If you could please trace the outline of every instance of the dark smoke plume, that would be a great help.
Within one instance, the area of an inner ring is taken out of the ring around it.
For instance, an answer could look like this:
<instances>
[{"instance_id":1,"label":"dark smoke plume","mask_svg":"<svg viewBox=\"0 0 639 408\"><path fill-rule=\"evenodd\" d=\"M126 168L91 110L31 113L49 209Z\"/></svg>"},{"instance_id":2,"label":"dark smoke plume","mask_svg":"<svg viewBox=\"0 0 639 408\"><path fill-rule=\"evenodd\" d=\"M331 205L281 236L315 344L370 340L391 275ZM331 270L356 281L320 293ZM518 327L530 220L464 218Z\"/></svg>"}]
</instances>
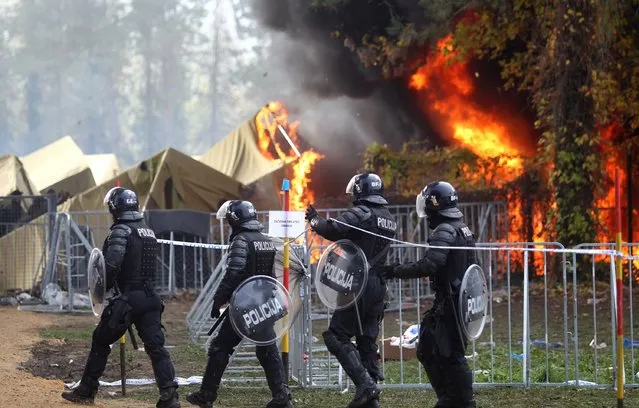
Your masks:
<instances>
[{"instance_id":1,"label":"dark smoke plume","mask_svg":"<svg viewBox=\"0 0 639 408\"><path fill-rule=\"evenodd\" d=\"M343 41L331 36L331 31L338 30L354 38L359 38L373 27L383 31L390 23L390 11L387 2L363 1L349 2L337 13L308 6L309 1L293 0L253 0L254 17L269 33L272 39L268 68L268 80L277 84L279 95L273 96L283 101L293 116L301 121L300 136L327 157L318 164L318 172L330 180L347 182L347 176L362 166L362 160L356 156L374 141L400 147L402 142L413 139L423 139L428 132L422 114L417 108L404 81L384 81L375 68L364 68L357 56L345 47ZM343 193L343 186L339 185L334 189L322 183L321 190L332 195ZM338 21L345 21L342 27L338 26Z\"/></svg>"}]
</instances>

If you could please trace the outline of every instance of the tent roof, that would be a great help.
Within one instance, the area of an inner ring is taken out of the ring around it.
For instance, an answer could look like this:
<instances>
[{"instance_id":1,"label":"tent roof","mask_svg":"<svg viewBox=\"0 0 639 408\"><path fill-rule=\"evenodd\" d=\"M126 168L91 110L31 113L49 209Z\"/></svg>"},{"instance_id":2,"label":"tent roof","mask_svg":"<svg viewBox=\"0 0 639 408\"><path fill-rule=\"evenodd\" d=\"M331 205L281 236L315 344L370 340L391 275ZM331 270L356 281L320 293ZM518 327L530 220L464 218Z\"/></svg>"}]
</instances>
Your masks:
<instances>
[{"instance_id":1,"label":"tent roof","mask_svg":"<svg viewBox=\"0 0 639 408\"><path fill-rule=\"evenodd\" d=\"M141 162L103 183L72 198L61 205L61 211L87 211L104 210L103 199L107 191L115 185L115 180L119 181L121 186L136 191L142 209L178 209L185 208L202 211L212 212L216 211L221 203L230 199L253 199L246 196L248 192L241 183L190 157L171 148L163 151L146 160ZM258 202L266 203L258 198Z\"/></svg>"},{"instance_id":2,"label":"tent roof","mask_svg":"<svg viewBox=\"0 0 639 408\"><path fill-rule=\"evenodd\" d=\"M240 182L245 185L251 184L269 174L280 169L285 165L281 160L270 160L264 157L260 151L257 142L257 131L255 127L255 117L252 117L219 142L213 146L198 159L207 165Z\"/></svg>"},{"instance_id":3,"label":"tent roof","mask_svg":"<svg viewBox=\"0 0 639 408\"><path fill-rule=\"evenodd\" d=\"M121 172L118 160L115 154L93 154L91 155L85 155L88 164L90 168L96 184L97 185L101 184L111 179Z\"/></svg>"},{"instance_id":4,"label":"tent roof","mask_svg":"<svg viewBox=\"0 0 639 408\"><path fill-rule=\"evenodd\" d=\"M20 159L14 155L5 155L0 157L0 181L0 196L7 196L15 191L19 191L24 195L37 195L38 193L26 172Z\"/></svg>"},{"instance_id":5,"label":"tent roof","mask_svg":"<svg viewBox=\"0 0 639 408\"><path fill-rule=\"evenodd\" d=\"M66 191L71 194L76 194L96 185L90 170L86 171L89 167L85 155L79 147L73 140L71 136L65 136L21 158L23 164L37 191L44 192L51 188L57 191ZM60 183L72 177L75 179L66 182Z\"/></svg>"}]
</instances>

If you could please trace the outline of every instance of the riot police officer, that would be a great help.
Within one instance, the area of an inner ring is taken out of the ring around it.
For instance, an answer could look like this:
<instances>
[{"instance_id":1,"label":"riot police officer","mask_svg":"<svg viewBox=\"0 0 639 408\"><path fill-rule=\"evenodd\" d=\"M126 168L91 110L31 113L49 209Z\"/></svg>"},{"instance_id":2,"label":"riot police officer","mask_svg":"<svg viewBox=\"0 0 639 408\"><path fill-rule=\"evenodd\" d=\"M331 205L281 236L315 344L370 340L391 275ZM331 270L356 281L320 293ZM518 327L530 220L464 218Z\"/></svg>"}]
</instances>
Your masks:
<instances>
[{"instance_id":1,"label":"riot police officer","mask_svg":"<svg viewBox=\"0 0 639 408\"><path fill-rule=\"evenodd\" d=\"M474 250L450 249L446 247L475 247L474 235L462 220L464 216L457 207L458 195L453 186L446 182L439 181L428 184L417 197L416 206L419 217L427 217L428 227L433 230L428 242L431 247L422 259L413 263L384 268L386 277L404 279L429 277L436 294L435 300L432 308L426 312L420 326L420 335L417 350L417 355L426 372L438 398L435 408L466 408L475 407L472 384L472 374L467 364L465 356L467 340L462 334L455 314L461 282L468 267L476 262L476 255Z\"/></svg>"},{"instance_id":2,"label":"riot police officer","mask_svg":"<svg viewBox=\"0 0 639 408\"><path fill-rule=\"evenodd\" d=\"M386 291L385 279L379 269L384 263L391 243L389 239L395 236L397 229L396 219L387 208L388 203L383 196L384 189L382 179L377 175L370 172L354 175L346 187L346 193L354 196L354 206L339 216L336 221L323 219L311 205L306 209L306 219L316 233L329 240L349 239L360 247L366 256L370 267L366 286L357 308L353 307L334 312L328 330L323 333L324 341L330 353L336 357L356 386L356 393L348 408L371 406L377 406L380 392L377 381L384 379L378 363L379 357L377 343L379 327L384 311L384 299ZM357 350L351 342L352 336L356 338ZM361 332L356 311L360 310Z\"/></svg>"},{"instance_id":3,"label":"riot police officer","mask_svg":"<svg viewBox=\"0 0 639 408\"><path fill-rule=\"evenodd\" d=\"M135 324L139 336L144 344L144 348L151 360L155 378L160 394L156 407L161 408L180 408L174 367L169 354L164 347L165 338L162 329L161 318L164 308L162 300L155 292L151 282L156 271L157 254L158 244L154 233L145 223L139 209L138 199L134 192L120 187L116 187L107 192L103 202L108 208L114 221L103 246L103 252L106 269L107 291L116 286L120 294L111 299L108 306L104 309L99 323L93 333L91 348L80 384L75 390L63 393L62 398L77 403L91 403L94 399L111 350L110 346L124 334L131 324Z\"/></svg>"},{"instance_id":4,"label":"riot police officer","mask_svg":"<svg viewBox=\"0 0 639 408\"><path fill-rule=\"evenodd\" d=\"M257 219L257 213L253 204L247 201L234 200L225 202L218 211L217 215L219 219L225 218L232 227L229 250L226 263L226 273L214 296L214 302L211 313L212 318L220 318L220 308L230 300L235 289L246 279L255 275L266 275L274 277L273 268L276 254L276 250L271 238L261 233L263 226ZM224 371L235 348L241 342L241 337L235 332L229 319L225 317L216 336L209 345L208 359L200 390L190 394L185 398L192 404L204 408L209 408L213 406ZM272 399L266 406L267 408L292 407L291 399L285 379L284 367L276 344L266 346L256 346L256 355L265 372Z\"/></svg>"}]
</instances>

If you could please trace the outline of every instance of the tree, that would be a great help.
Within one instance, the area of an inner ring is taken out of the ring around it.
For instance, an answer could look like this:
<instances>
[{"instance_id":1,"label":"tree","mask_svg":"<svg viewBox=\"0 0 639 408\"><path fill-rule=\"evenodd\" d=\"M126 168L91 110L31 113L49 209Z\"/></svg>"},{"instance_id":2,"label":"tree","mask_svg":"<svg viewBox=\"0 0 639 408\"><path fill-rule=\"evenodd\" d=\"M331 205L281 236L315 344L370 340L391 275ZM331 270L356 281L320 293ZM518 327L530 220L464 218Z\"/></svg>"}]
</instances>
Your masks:
<instances>
[{"instance_id":1,"label":"tree","mask_svg":"<svg viewBox=\"0 0 639 408\"><path fill-rule=\"evenodd\" d=\"M593 216L594 186L598 186L603 162L599 157L601 128L612 120L622 122L630 132L638 128L639 106L636 102L639 89L639 58L637 0L600 2L592 0L531 1L519 0L447 1L418 2L424 13L415 19L415 6L406 6L404 2L386 2L388 18L385 32L372 26L366 34L357 36L347 26L341 34L365 65L379 67L386 77L405 76L412 68L410 63L434 37L446 31L453 31L454 45L462 57L489 58L500 62L505 85L529 94L537 116L536 126L543 132L539 145L543 160L552 165L549 181L554 193L557 208L553 218L558 240L566 245L594 241L595 227ZM342 12L350 2L319 1L319 6Z\"/></svg>"}]
</instances>

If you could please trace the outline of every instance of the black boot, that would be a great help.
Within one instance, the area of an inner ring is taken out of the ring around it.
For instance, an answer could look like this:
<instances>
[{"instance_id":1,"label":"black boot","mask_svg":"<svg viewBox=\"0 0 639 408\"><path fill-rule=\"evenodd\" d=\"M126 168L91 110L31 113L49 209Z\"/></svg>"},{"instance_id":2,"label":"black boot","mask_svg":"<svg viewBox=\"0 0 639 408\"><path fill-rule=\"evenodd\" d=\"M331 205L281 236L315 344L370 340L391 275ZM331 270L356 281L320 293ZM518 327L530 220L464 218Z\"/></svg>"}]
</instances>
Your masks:
<instances>
[{"instance_id":1,"label":"black boot","mask_svg":"<svg viewBox=\"0 0 639 408\"><path fill-rule=\"evenodd\" d=\"M160 391L160 397L156 405L156 408L181 408L181 405L179 401L179 396L176 387L171 387L169 388L165 388Z\"/></svg>"},{"instance_id":2,"label":"black boot","mask_svg":"<svg viewBox=\"0 0 639 408\"><path fill-rule=\"evenodd\" d=\"M201 408L212 408L217 398L218 389L225 369L228 364L230 354L227 352L218 348L213 344L210 349L206 367L200 390L189 394L185 397L188 402Z\"/></svg>"},{"instance_id":3,"label":"black boot","mask_svg":"<svg viewBox=\"0 0 639 408\"><path fill-rule=\"evenodd\" d=\"M71 391L64 392L61 394L62 398L68 401L75 403L86 404L90 404L94 403L95 396L97 393L97 388L93 389L83 383L81 383L77 388Z\"/></svg>"},{"instance_id":4,"label":"black boot","mask_svg":"<svg viewBox=\"0 0 639 408\"><path fill-rule=\"evenodd\" d=\"M336 356L338 360L347 374L352 380L356 386L355 394L351 403L349 403L348 408L355 408L364 407L372 401L378 399L381 392L381 390L360 361L359 353L354 348L347 353Z\"/></svg>"},{"instance_id":5,"label":"black boot","mask_svg":"<svg viewBox=\"0 0 639 408\"><path fill-rule=\"evenodd\" d=\"M288 385L286 384L284 367L277 347L273 345L274 346L256 347L256 354L260 363L264 370L266 377L268 386L272 395L272 399L267 403L266 408L292 408L291 397L289 393Z\"/></svg>"},{"instance_id":6,"label":"black boot","mask_svg":"<svg viewBox=\"0 0 639 408\"><path fill-rule=\"evenodd\" d=\"M440 405L443 407L476 408L476 402L474 398L472 373L469 369L467 365L457 365L446 367L447 397L447 405Z\"/></svg>"},{"instance_id":7,"label":"black boot","mask_svg":"<svg viewBox=\"0 0 639 408\"><path fill-rule=\"evenodd\" d=\"M198 406L201 408L212 408L214 402L217 398L217 388L214 392L208 391L204 391L200 390L189 394L186 397L186 399L190 404Z\"/></svg>"}]
</instances>

